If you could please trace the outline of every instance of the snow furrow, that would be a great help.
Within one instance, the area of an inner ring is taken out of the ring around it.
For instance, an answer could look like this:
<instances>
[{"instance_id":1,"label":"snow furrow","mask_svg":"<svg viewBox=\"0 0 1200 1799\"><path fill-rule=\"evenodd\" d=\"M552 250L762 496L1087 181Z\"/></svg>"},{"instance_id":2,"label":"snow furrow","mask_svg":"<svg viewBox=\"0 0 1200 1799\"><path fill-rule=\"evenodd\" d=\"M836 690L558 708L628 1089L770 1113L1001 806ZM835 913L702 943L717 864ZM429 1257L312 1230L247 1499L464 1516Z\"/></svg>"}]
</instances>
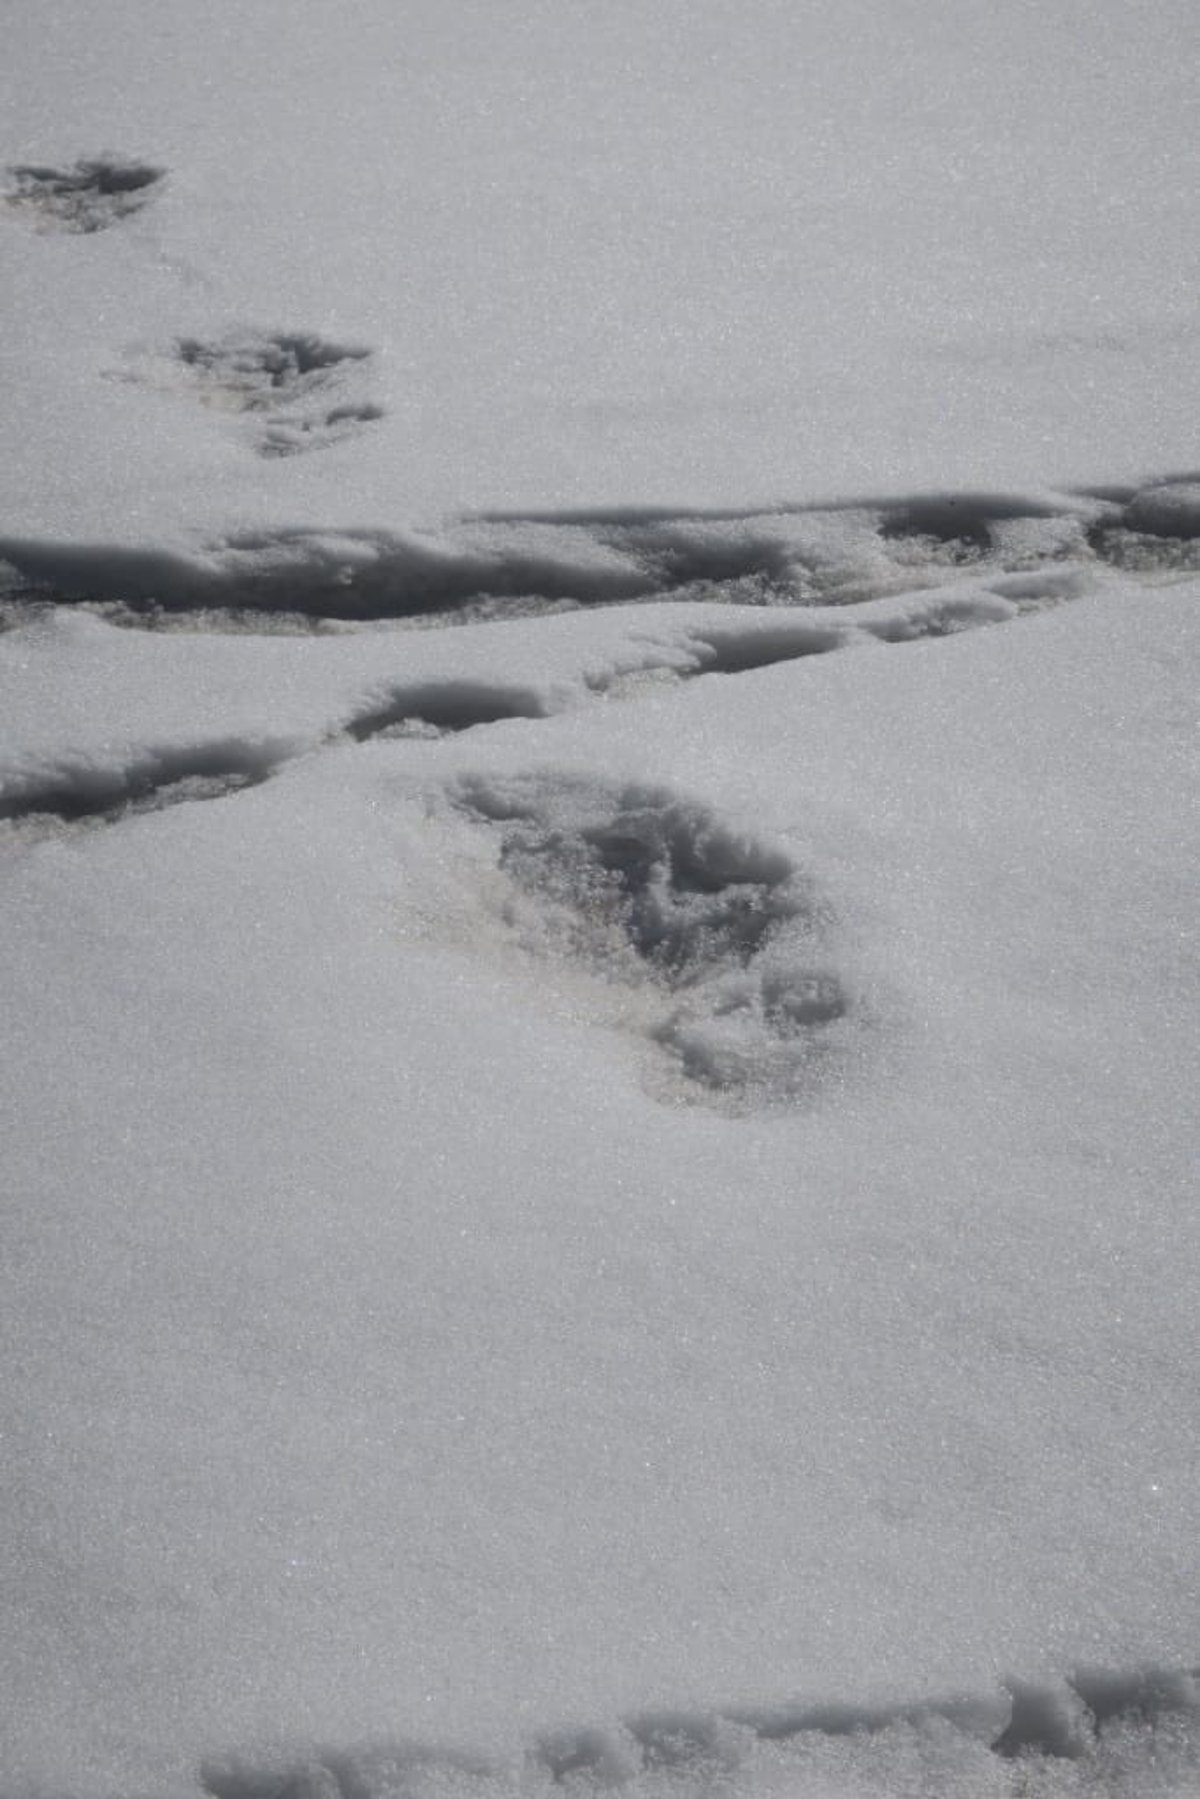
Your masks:
<instances>
[{"instance_id":1,"label":"snow furrow","mask_svg":"<svg viewBox=\"0 0 1200 1799\"><path fill-rule=\"evenodd\" d=\"M584 665L568 678L551 682L480 676L414 676L368 687L367 696L343 710L315 699L306 729L285 737L264 706L261 735L242 735L227 727L206 740L133 742L121 758L107 741L87 750L76 733L39 753L14 749L0 772L0 820L53 819L72 825L117 822L129 815L180 803L217 798L266 779L294 757L351 740L434 738L513 720L535 721L598 701L635 700L662 686L710 675L734 676L847 648L918 641L1015 618L1028 603L1076 595L1087 585L1070 570L1049 575L1007 578L1021 593L1000 594L975 584L867 604L839 615L740 608L711 609L704 621L683 616L683 628L659 641L637 636L607 648L602 667ZM15 633L14 682L26 679L21 640ZM120 638L80 639L110 649ZM282 651L279 669L286 669L289 652Z\"/></svg>"},{"instance_id":2,"label":"snow furrow","mask_svg":"<svg viewBox=\"0 0 1200 1799\"><path fill-rule=\"evenodd\" d=\"M1111 496L945 494L755 513L619 513L465 517L435 531L278 529L243 532L187 550L177 547L55 543L12 535L0 537L0 556L54 600L121 603L135 616L229 611L360 621L426 617L451 622L556 609L668 598L764 605L845 605L961 580L965 574L992 580L1061 575L1066 564L1104 564L1155 579L1200 567L1200 483L1182 478ZM375 415L366 399L325 408L322 387L345 367L360 366L368 352L278 332L244 344L194 345L183 360L185 377L211 400L214 386L280 438L258 446L268 454L310 447ZM326 357L310 368L300 353L306 344Z\"/></svg>"},{"instance_id":3,"label":"snow furrow","mask_svg":"<svg viewBox=\"0 0 1200 1799\"><path fill-rule=\"evenodd\" d=\"M126 816L182 803L215 799L265 781L289 754L291 746L220 741L194 747L147 750L121 766L106 766L93 761L69 761L22 776L10 776L0 787L0 818L12 822L47 817L70 823L99 820L114 823Z\"/></svg>"}]
</instances>

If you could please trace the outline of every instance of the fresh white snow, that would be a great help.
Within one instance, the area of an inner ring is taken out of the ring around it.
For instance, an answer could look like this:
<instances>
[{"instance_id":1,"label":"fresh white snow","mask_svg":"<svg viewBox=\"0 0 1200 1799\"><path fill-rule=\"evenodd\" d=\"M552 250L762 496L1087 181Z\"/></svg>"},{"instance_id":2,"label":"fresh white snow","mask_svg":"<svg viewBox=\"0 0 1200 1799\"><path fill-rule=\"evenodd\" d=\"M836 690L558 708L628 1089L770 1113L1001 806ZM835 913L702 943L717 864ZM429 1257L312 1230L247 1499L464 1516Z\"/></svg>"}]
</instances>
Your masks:
<instances>
[{"instance_id":1,"label":"fresh white snow","mask_svg":"<svg viewBox=\"0 0 1200 1799\"><path fill-rule=\"evenodd\" d=\"M1200 1785L1196 1138L1200 479L1196 478L1197 26L1191 5L725 2L161 5L50 0L6 32L0 220L6 398L0 412L0 983L4 1078L0 1282L0 1794L25 1799L519 1799L613 1788L632 1799L1191 1795Z\"/></svg>"}]
</instances>

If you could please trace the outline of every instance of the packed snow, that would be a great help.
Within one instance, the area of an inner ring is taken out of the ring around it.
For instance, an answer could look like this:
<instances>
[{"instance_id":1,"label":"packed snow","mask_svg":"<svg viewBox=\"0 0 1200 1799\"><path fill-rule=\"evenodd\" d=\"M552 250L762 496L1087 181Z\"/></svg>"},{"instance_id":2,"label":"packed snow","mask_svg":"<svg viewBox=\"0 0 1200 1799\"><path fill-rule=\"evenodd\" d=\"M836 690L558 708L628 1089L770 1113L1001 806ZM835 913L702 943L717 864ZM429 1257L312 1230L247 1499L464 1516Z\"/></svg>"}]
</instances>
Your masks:
<instances>
[{"instance_id":1,"label":"packed snow","mask_svg":"<svg viewBox=\"0 0 1200 1799\"><path fill-rule=\"evenodd\" d=\"M51 0L6 31L0 177L5 403L0 410L0 951L5 1090L0 1327L0 1795L30 1799L791 1799L1184 1799L1200 1790L1197 1131L1200 622L1198 26L1190 0L1081 8L1071 0L657 0L159 5Z\"/></svg>"}]
</instances>

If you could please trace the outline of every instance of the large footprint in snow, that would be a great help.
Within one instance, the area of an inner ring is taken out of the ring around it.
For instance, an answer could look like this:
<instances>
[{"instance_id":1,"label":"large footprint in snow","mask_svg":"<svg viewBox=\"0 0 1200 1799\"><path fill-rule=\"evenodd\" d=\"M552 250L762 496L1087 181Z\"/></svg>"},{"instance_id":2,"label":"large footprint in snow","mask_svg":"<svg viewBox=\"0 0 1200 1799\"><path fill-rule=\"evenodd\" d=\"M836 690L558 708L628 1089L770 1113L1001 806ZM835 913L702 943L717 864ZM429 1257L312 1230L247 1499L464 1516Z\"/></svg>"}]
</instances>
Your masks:
<instances>
[{"instance_id":1,"label":"large footprint in snow","mask_svg":"<svg viewBox=\"0 0 1200 1799\"><path fill-rule=\"evenodd\" d=\"M719 821L704 805L657 787L540 774L515 778L480 774L460 781L452 794L456 808L493 834L503 923L524 950L552 962L567 962L605 987L637 988L651 1003L638 1009L639 1026L664 1053L692 1096L719 1099L736 1107L804 1098L841 1059L854 1026L849 996L831 961L832 915L786 855Z\"/></svg>"},{"instance_id":2,"label":"large footprint in snow","mask_svg":"<svg viewBox=\"0 0 1200 1799\"><path fill-rule=\"evenodd\" d=\"M144 208L156 195L167 171L150 164L109 155L83 159L66 166L27 164L9 167L3 198L11 212L38 230L86 235L109 228Z\"/></svg>"},{"instance_id":3,"label":"large footprint in snow","mask_svg":"<svg viewBox=\"0 0 1200 1799\"><path fill-rule=\"evenodd\" d=\"M384 417L383 409L371 399L367 388L374 353L366 346L335 342L313 333L246 329L210 339L182 336L166 353L137 354L119 377L190 397L215 410L246 416L254 448L263 456L278 457L326 447L358 433L365 426Z\"/></svg>"}]
</instances>

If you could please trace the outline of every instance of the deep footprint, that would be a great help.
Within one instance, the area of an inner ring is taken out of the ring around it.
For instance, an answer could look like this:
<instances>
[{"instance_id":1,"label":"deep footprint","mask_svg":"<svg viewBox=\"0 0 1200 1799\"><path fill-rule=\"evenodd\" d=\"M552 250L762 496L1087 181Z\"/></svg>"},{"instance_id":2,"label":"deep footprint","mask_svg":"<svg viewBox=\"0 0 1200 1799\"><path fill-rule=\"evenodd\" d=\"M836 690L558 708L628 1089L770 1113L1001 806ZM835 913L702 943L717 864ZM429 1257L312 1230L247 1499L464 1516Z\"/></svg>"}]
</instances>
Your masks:
<instances>
[{"instance_id":1,"label":"deep footprint","mask_svg":"<svg viewBox=\"0 0 1200 1799\"><path fill-rule=\"evenodd\" d=\"M143 209L156 196L167 171L150 164L106 156L80 160L68 167L27 164L11 166L7 171L8 184L4 197L9 206L26 215L39 228L83 235L105 230Z\"/></svg>"}]
</instances>

